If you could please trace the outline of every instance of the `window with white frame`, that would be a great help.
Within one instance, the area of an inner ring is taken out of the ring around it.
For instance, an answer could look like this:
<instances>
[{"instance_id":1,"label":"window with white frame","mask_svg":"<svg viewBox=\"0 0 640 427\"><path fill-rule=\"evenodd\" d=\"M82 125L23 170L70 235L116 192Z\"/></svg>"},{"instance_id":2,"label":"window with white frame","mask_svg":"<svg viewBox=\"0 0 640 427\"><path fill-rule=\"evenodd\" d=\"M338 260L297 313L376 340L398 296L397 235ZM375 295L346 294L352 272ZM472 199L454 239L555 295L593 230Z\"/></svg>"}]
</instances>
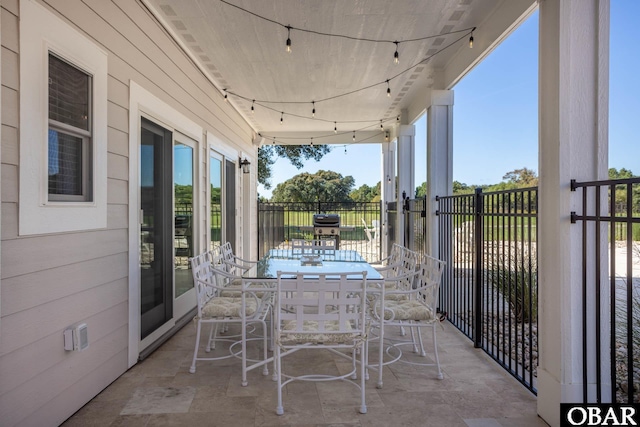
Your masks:
<instances>
[{"instance_id":1,"label":"window with white frame","mask_svg":"<svg viewBox=\"0 0 640 427\"><path fill-rule=\"evenodd\" d=\"M91 76L50 52L48 60L49 69L48 118L49 122L48 135L48 198L52 201L92 201L92 194L90 158L91 146Z\"/></svg>"},{"instance_id":2,"label":"window with white frame","mask_svg":"<svg viewBox=\"0 0 640 427\"><path fill-rule=\"evenodd\" d=\"M107 86L108 54L85 33L71 26L59 16L35 0L20 0L20 156L19 179L19 235L30 235L101 229L107 228Z\"/></svg>"}]
</instances>

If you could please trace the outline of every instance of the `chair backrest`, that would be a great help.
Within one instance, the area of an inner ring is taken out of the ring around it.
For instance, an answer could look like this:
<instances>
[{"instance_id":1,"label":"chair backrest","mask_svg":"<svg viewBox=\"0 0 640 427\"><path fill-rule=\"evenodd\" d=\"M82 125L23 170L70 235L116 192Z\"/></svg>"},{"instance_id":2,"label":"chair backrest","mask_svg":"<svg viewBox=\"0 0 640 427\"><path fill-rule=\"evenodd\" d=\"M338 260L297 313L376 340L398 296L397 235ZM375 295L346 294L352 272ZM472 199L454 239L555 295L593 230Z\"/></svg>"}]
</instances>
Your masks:
<instances>
[{"instance_id":1,"label":"chair backrest","mask_svg":"<svg viewBox=\"0 0 640 427\"><path fill-rule=\"evenodd\" d=\"M279 272L277 274L277 291L275 316L276 340L283 333L285 323L287 334L295 334L299 342L311 342L318 339L318 335L326 335L349 334L360 331L364 334L366 305L366 271L355 273L354 272L317 274L312 277L305 277L305 273L295 272Z\"/></svg>"},{"instance_id":2,"label":"chair backrest","mask_svg":"<svg viewBox=\"0 0 640 427\"><path fill-rule=\"evenodd\" d=\"M399 245L398 246L397 250L394 243L394 247L398 252L394 254L395 258L392 265L391 274L387 277L391 278L398 277L404 277L395 285L407 289L409 289L413 284L413 278L409 275L417 270L420 263L420 254L416 252Z\"/></svg>"},{"instance_id":3,"label":"chair backrest","mask_svg":"<svg viewBox=\"0 0 640 427\"><path fill-rule=\"evenodd\" d=\"M366 222L364 218L361 218L362 222L364 226L365 235L366 235L368 242L372 242L373 241L373 237L371 233L371 229L369 228L368 227Z\"/></svg>"},{"instance_id":4,"label":"chair backrest","mask_svg":"<svg viewBox=\"0 0 640 427\"><path fill-rule=\"evenodd\" d=\"M311 253L312 251L313 241L309 240L301 239L292 239L291 241L292 251L294 255L297 255L307 253Z\"/></svg>"},{"instance_id":5,"label":"chair backrest","mask_svg":"<svg viewBox=\"0 0 640 427\"><path fill-rule=\"evenodd\" d=\"M446 262L427 255L422 255L421 258L416 281L415 288L419 298L435 312L438 304L439 291L444 269Z\"/></svg>"},{"instance_id":6,"label":"chair backrest","mask_svg":"<svg viewBox=\"0 0 640 427\"><path fill-rule=\"evenodd\" d=\"M335 239L320 239L312 241L312 250L317 253L330 254L334 254L337 247L337 243Z\"/></svg>"},{"instance_id":7,"label":"chair backrest","mask_svg":"<svg viewBox=\"0 0 640 427\"><path fill-rule=\"evenodd\" d=\"M218 294L219 290L217 286L217 280L212 263L211 251L208 251L197 256L190 258L192 274L196 291L198 309L198 313L200 316L202 310L209 299Z\"/></svg>"}]
</instances>

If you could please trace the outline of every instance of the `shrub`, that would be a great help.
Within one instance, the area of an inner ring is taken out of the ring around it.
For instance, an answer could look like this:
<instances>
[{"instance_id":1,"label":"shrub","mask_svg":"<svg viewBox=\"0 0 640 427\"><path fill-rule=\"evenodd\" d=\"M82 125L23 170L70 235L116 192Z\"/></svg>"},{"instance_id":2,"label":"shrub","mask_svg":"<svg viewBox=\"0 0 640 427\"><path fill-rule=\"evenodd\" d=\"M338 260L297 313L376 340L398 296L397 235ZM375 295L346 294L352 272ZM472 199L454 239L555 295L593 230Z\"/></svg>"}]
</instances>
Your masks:
<instances>
[{"instance_id":1,"label":"shrub","mask_svg":"<svg viewBox=\"0 0 640 427\"><path fill-rule=\"evenodd\" d=\"M537 295L537 253L534 245L530 253L527 247L523 250L516 242L493 257L488 257L485 268L485 274L487 282L491 283L508 303L512 313L518 322L532 323L537 321L538 300Z\"/></svg>"}]
</instances>

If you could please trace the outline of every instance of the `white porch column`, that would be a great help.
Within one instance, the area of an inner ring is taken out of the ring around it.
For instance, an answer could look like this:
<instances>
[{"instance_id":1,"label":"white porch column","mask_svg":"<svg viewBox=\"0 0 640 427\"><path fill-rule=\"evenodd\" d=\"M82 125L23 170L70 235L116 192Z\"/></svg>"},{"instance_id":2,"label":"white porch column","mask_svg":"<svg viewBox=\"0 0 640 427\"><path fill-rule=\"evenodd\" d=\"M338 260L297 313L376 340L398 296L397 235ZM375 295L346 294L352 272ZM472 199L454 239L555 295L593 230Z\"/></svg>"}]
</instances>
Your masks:
<instances>
[{"instance_id":1,"label":"white porch column","mask_svg":"<svg viewBox=\"0 0 640 427\"><path fill-rule=\"evenodd\" d=\"M398 152L397 158L398 170L398 191L397 198L398 202L397 207L396 242L402 245L409 246L411 241L405 241L405 226L404 215L402 215L403 197L403 193L408 198L414 198L415 187L415 125L401 124L398 129L398 134L397 138L398 144L397 148Z\"/></svg>"},{"instance_id":2,"label":"white porch column","mask_svg":"<svg viewBox=\"0 0 640 427\"><path fill-rule=\"evenodd\" d=\"M570 180L587 181L607 178L608 156L609 2L605 0L547 0L539 2L539 193L538 227L539 305L539 323L538 414L553 427L559 425L560 402L578 402L582 400L582 366L580 362L582 349L581 304L581 225L570 223L570 211L578 210L579 192L570 192Z\"/></svg>"},{"instance_id":3,"label":"white porch column","mask_svg":"<svg viewBox=\"0 0 640 427\"><path fill-rule=\"evenodd\" d=\"M451 195L453 191L452 185L453 179L453 110L454 92L450 90L427 90L427 160L427 214L429 219L427 229L426 237L429 244L429 254L438 257L438 218L435 214L438 208L438 204L435 199L436 196L444 196Z\"/></svg>"},{"instance_id":4,"label":"white porch column","mask_svg":"<svg viewBox=\"0 0 640 427\"><path fill-rule=\"evenodd\" d=\"M382 172L381 183L381 200L382 204L381 221L381 244L382 256L383 258L387 256L387 244L386 244L388 233L388 219L386 213L386 204L389 202L395 201L396 197L395 192L395 152L396 150L394 141L381 143L381 168Z\"/></svg>"}]
</instances>

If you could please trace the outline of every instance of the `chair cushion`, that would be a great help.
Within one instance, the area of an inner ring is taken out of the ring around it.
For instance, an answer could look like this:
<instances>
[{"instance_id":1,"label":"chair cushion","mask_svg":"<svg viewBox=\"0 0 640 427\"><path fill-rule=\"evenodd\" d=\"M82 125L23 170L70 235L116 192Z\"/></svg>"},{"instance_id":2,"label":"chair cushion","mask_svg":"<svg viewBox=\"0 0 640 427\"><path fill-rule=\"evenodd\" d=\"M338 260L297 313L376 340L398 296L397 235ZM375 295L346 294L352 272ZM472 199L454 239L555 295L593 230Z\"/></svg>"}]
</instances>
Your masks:
<instances>
[{"instance_id":1,"label":"chair cushion","mask_svg":"<svg viewBox=\"0 0 640 427\"><path fill-rule=\"evenodd\" d=\"M351 343L361 335L358 333L343 332L339 333L322 333L318 332L318 321L304 321L303 326L303 332L287 332L296 330L297 324L296 320L283 321L279 343L289 345L299 343L334 344L347 343ZM334 321L327 321L325 324L325 332L339 331L338 322ZM348 323L348 329L352 329L352 325Z\"/></svg>"},{"instance_id":2,"label":"chair cushion","mask_svg":"<svg viewBox=\"0 0 640 427\"><path fill-rule=\"evenodd\" d=\"M220 296L225 297L232 297L241 298L241 288L242 284L240 280L238 280L227 286L220 292ZM258 299L263 299L266 292L265 290L266 286L260 283L251 283L248 287L249 290L251 290L251 294L255 294Z\"/></svg>"},{"instance_id":3,"label":"chair cushion","mask_svg":"<svg viewBox=\"0 0 640 427\"><path fill-rule=\"evenodd\" d=\"M203 316L211 318L238 317L241 317L242 301L241 297L215 297L206 303L202 310ZM256 313L257 304L254 298L245 298L246 309L245 316L251 316Z\"/></svg>"},{"instance_id":4,"label":"chair cushion","mask_svg":"<svg viewBox=\"0 0 640 427\"><path fill-rule=\"evenodd\" d=\"M396 301L385 299L385 320L390 320L393 313L393 320L403 320L426 321L433 321L437 318L434 317L433 310L416 300L400 300Z\"/></svg>"}]
</instances>

